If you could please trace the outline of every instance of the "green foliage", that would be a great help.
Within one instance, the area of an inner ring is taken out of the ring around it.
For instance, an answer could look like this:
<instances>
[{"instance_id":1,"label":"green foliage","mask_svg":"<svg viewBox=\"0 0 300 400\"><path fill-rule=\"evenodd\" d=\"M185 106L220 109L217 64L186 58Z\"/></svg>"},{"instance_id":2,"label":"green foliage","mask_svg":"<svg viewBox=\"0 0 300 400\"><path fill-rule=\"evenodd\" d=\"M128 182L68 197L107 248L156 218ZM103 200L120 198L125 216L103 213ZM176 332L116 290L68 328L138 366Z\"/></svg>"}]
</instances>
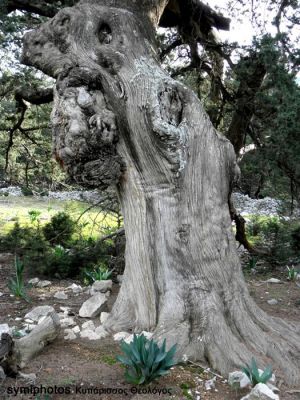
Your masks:
<instances>
[{"instance_id":1,"label":"green foliage","mask_svg":"<svg viewBox=\"0 0 300 400\"><path fill-rule=\"evenodd\" d=\"M246 233L250 243L260 247L268 249L271 255L267 257L274 263L283 264L295 262L299 259L300 254L295 247L293 234L299 230L299 222L292 220L285 220L284 218L259 216L251 216L246 226Z\"/></svg>"},{"instance_id":2,"label":"green foliage","mask_svg":"<svg viewBox=\"0 0 300 400\"><path fill-rule=\"evenodd\" d=\"M39 216L41 215L41 211L37 210L30 210L29 209L28 214L31 224L34 224L35 222L39 222Z\"/></svg>"},{"instance_id":3,"label":"green foliage","mask_svg":"<svg viewBox=\"0 0 300 400\"><path fill-rule=\"evenodd\" d=\"M300 253L300 226L299 226L294 229L293 230L291 234L292 240L292 246L294 250Z\"/></svg>"},{"instance_id":4,"label":"green foliage","mask_svg":"<svg viewBox=\"0 0 300 400\"><path fill-rule=\"evenodd\" d=\"M69 251L60 245L56 245L55 247L50 250L45 261L45 269L44 273L50 276L54 276L58 278L64 278L76 275L72 270L73 264L73 258L70 254Z\"/></svg>"},{"instance_id":5,"label":"green foliage","mask_svg":"<svg viewBox=\"0 0 300 400\"><path fill-rule=\"evenodd\" d=\"M67 213L63 212L59 212L51 218L51 221L43 227L43 232L46 240L53 244L58 245L64 246L68 245L69 241L71 240L72 236L75 231L75 223L72 219Z\"/></svg>"},{"instance_id":6,"label":"green foliage","mask_svg":"<svg viewBox=\"0 0 300 400\"><path fill-rule=\"evenodd\" d=\"M290 266L292 267L287 266L288 275L287 279L291 281L295 281L297 280L298 270L294 267L296 266Z\"/></svg>"},{"instance_id":7,"label":"green foliage","mask_svg":"<svg viewBox=\"0 0 300 400\"><path fill-rule=\"evenodd\" d=\"M269 381L271 379L272 375L272 367L268 365L262 373L259 372L255 358L252 358L251 363L250 365L246 364L246 367L243 367L242 370L248 377L252 384L254 386L259 383L265 383Z\"/></svg>"},{"instance_id":8,"label":"green foliage","mask_svg":"<svg viewBox=\"0 0 300 400\"><path fill-rule=\"evenodd\" d=\"M117 356L117 360L126 366L125 378L127 382L137 385L146 384L162 376L166 375L171 367L175 365L175 363L173 359L176 351L176 344L170 350L166 352L166 341L165 339L161 347L153 340L148 340L143 334L139 336L134 335L133 341L128 345L124 340L121 344L121 348L125 356Z\"/></svg>"},{"instance_id":9,"label":"green foliage","mask_svg":"<svg viewBox=\"0 0 300 400\"><path fill-rule=\"evenodd\" d=\"M85 275L85 279L87 280L88 284L95 282L95 281L108 280L110 279L112 274L113 270L110 270L103 264L99 266L94 268L92 271L89 271L85 269L84 273Z\"/></svg>"},{"instance_id":10,"label":"green foliage","mask_svg":"<svg viewBox=\"0 0 300 400\"><path fill-rule=\"evenodd\" d=\"M255 269L256 266L258 261L258 258L254 256L251 256L248 262L248 269L250 270Z\"/></svg>"},{"instance_id":11,"label":"green foliage","mask_svg":"<svg viewBox=\"0 0 300 400\"><path fill-rule=\"evenodd\" d=\"M10 278L8 285L8 287L12 294L18 298L22 298L28 301L28 299L25 288L24 279L24 265L16 255L14 264L15 272L15 276L14 278Z\"/></svg>"}]
</instances>

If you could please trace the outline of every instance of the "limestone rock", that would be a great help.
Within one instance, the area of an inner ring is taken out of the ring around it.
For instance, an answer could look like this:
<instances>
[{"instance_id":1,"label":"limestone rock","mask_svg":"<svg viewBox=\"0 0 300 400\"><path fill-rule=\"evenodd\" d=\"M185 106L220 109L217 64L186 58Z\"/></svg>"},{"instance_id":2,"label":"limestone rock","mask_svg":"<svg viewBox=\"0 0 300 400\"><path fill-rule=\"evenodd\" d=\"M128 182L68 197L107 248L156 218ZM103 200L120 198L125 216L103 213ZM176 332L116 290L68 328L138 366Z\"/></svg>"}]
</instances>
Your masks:
<instances>
[{"instance_id":1,"label":"limestone rock","mask_svg":"<svg viewBox=\"0 0 300 400\"><path fill-rule=\"evenodd\" d=\"M72 340L76 339L76 335L72 329L65 329L65 331L64 331L66 335L64 337L65 340Z\"/></svg>"},{"instance_id":2,"label":"limestone rock","mask_svg":"<svg viewBox=\"0 0 300 400\"><path fill-rule=\"evenodd\" d=\"M74 283L73 284L66 288L66 289L73 290L71 291L75 294L81 293L83 290L81 286Z\"/></svg>"},{"instance_id":3,"label":"limestone rock","mask_svg":"<svg viewBox=\"0 0 300 400\"><path fill-rule=\"evenodd\" d=\"M59 291L54 294L54 298L62 300L64 300L68 299L68 298L67 294L63 291Z\"/></svg>"},{"instance_id":4,"label":"limestone rock","mask_svg":"<svg viewBox=\"0 0 300 400\"><path fill-rule=\"evenodd\" d=\"M3 333L10 333L10 329L8 324L4 323L6 324L0 324L0 338L2 334Z\"/></svg>"},{"instance_id":5,"label":"limestone rock","mask_svg":"<svg viewBox=\"0 0 300 400\"><path fill-rule=\"evenodd\" d=\"M272 391L266 384L259 383L253 388L249 394L241 399L242 400L279 400L279 396Z\"/></svg>"},{"instance_id":6,"label":"limestone rock","mask_svg":"<svg viewBox=\"0 0 300 400\"><path fill-rule=\"evenodd\" d=\"M74 318L70 317L65 317L67 318L64 318L60 320L61 326L63 328L64 328L75 325L75 323Z\"/></svg>"},{"instance_id":7,"label":"limestone rock","mask_svg":"<svg viewBox=\"0 0 300 400\"><path fill-rule=\"evenodd\" d=\"M280 284L283 282L279 279L275 278L271 278L265 281L267 283L276 284Z\"/></svg>"},{"instance_id":8,"label":"limestone rock","mask_svg":"<svg viewBox=\"0 0 300 400\"><path fill-rule=\"evenodd\" d=\"M93 294L97 292L105 293L110 290L112 289L112 280L102 280L100 281L95 281L92 286L91 291L92 295Z\"/></svg>"},{"instance_id":9,"label":"limestone rock","mask_svg":"<svg viewBox=\"0 0 300 400\"><path fill-rule=\"evenodd\" d=\"M87 321L82 324L82 328L83 330L87 329L95 331L93 330L95 330L95 326L93 322L94 321Z\"/></svg>"},{"instance_id":10,"label":"limestone rock","mask_svg":"<svg viewBox=\"0 0 300 400\"><path fill-rule=\"evenodd\" d=\"M51 306L46 305L44 306L38 306L34 308L28 313L25 316L25 320L28 319L29 319L34 322L37 322L41 317L46 316L52 312L54 312L55 311L53 307Z\"/></svg>"},{"instance_id":11,"label":"limestone rock","mask_svg":"<svg viewBox=\"0 0 300 400\"><path fill-rule=\"evenodd\" d=\"M84 302L79 311L79 316L85 318L93 318L97 316L103 311L105 311L105 310L107 306L107 299L105 295L101 293L98 293L90 298Z\"/></svg>"},{"instance_id":12,"label":"limestone rock","mask_svg":"<svg viewBox=\"0 0 300 400\"><path fill-rule=\"evenodd\" d=\"M278 304L278 300L274 299L269 299L271 300L267 300L267 303L270 305L277 305Z\"/></svg>"},{"instance_id":13,"label":"limestone rock","mask_svg":"<svg viewBox=\"0 0 300 400\"><path fill-rule=\"evenodd\" d=\"M104 323L108 318L110 314L107 312L102 312L100 315L100 320L101 324L105 324Z\"/></svg>"},{"instance_id":14,"label":"limestone rock","mask_svg":"<svg viewBox=\"0 0 300 400\"><path fill-rule=\"evenodd\" d=\"M72 328L72 331L76 334L80 332L80 328L77 324L76 326Z\"/></svg>"},{"instance_id":15,"label":"limestone rock","mask_svg":"<svg viewBox=\"0 0 300 400\"><path fill-rule=\"evenodd\" d=\"M228 382L229 385L234 387L235 388L243 389L244 388L250 385L251 385L251 383L248 377L244 372L240 371L236 371L229 373Z\"/></svg>"},{"instance_id":16,"label":"limestone rock","mask_svg":"<svg viewBox=\"0 0 300 400\"><path fill-rule=\"evenodd\" d=\"M95 329L95 333L99 336L101 337L99 338L103 338L109 335L108 334L108 333L101 325Z\"/></svg>"},{"instance_id":17,"label":"limestone rock","mask_svg":"<svg viewBox=\"0 0 300 400\"><path fill-rule=\"evenodd\" d=\"M0 365L0 380L4 380L6 377L6 375L2 367Z\"/></svg>"},{"instance_id":18,"label":"limestone rock","mask_svg":"<svg viewBox=\"0 0 300 400\"><path fill-rule=\"evenodd\" d=\"M83 338L88 338L90 340L97 340L101 339L101 336L99 335L94 331L89 329L86 329L80 332L80 336Z\"/></svg>"},{"instance_id":19,"label":"limestone rock","mask_svg":"<svg viewBox=\"0 0 300 400\"><path fill-rule=\"evenodd\" d=\"M36 277L37 278L33 278L28 281L28 284L33 286L37 286L40 281L40 279Z\"/></svg>"},{"instance_id":20,"label":"limestone rock","mask_svg":"<svg viewBox=\"0 0 300 400\"><path fill-rule=\"evenodd\" d=\"M115 341L121 341L127 339L131 336L131 334L127 332L119 332L117 333L113 336L113 337Z\"/></svg>"},{"instance_id":21,"label":"limestone rock","mask_svg":"<svg viewBox=\"0 0 300 400\"><path fill-rule=\"evenodd\" d=\"M50 286L52 283L53 282L46 280L42 280L44 281L39 281L37 285L37 287L42 288Z\"/></svg>"}]
</instances>

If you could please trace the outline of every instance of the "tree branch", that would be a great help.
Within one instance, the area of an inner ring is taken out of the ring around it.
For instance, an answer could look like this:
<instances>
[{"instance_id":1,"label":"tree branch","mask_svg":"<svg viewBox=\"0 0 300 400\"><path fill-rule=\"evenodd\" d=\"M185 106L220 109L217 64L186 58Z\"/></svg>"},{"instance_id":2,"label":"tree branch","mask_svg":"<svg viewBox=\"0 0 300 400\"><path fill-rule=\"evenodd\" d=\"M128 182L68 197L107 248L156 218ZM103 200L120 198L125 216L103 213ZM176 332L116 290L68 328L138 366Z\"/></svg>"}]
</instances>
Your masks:
<instances>
[{"instance_id":1,"label":"tree branch","mask_svg":"<svg viewBox=\"0 0 300 400\"><path fill-rule=\"evenodd\" d=\"M54 5L50 3L54 2L35 0L8 0L7 4L4 11L5 14L9 14L9 13L17 10L24 11L37 14L41 16L47 17L51 17L55 16L59 9Z\"/></svg>"},{"instance_id":2,"label":"tree branch","mask_svg":"<svg viewBox=\"0 0 300 400\"><path fill-rule=\"evenodd\" d=\"M53 101L53 89L51 88L35 88L21 87L16 89L15 94L15 100L18 102L24 100L32 104L37 105L45 104L49 103Z\"/></svg>"}]
</instances>

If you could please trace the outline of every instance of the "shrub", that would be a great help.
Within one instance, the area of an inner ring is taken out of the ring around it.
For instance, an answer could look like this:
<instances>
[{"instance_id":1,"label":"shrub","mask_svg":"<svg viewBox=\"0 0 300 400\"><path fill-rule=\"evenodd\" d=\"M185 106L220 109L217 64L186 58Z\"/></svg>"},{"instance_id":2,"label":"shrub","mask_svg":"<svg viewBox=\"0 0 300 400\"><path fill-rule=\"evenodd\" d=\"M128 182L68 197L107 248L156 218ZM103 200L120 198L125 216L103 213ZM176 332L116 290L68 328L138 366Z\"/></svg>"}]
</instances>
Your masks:
<instances>
[{"instance_id":1,"label":"shrub","mask_svg":"<svg viewBox=\"0 0 300 400\"><path fill-rule=\"evenodd\" d=\"M59 212L50 219L52 220L43 227L43 232L46 239L48 241L54 245L59 245L66 246L71 239L72 236L75 231L75 223L69 215L64 212Z\"/></svg>"},{"instance_id":2,"label":"shrub","mask_svg":"<svg viewBox=\"0 0 300 400\"><path fill-rule=\"evenodd\" d=\"M246 367L243 367L242 370L248 377L252 384L254 386L259 383L265 383L271 379L272 375L272 370L271 366L267 366L263 372L261 373L259 372L255 358L252 358L251 363L250 365L246 364Z\"/></svg>"},{"instance_id":3,"label":"shrub","mask_svg":"<svg viewBox=\"0 0 300 400\"><path fill-rule=\"evenodd\" d=\"M284 264L292 262L297 262L297 258L299 258L299 249L297 252L297 233L299 228L299 235L300 233L300 228L298 227L298 223L290 220L286 221L285 219L276 217L254 216L250 218L250 222L246 225L246 230L249 241L254 245L268 249L271 256L266 258L273 263Z\"/></svg>"},{"instance_id":4,"label":"shrub","mask_svg":"<svg viewBox=\"0 0 300 400\"><path fill-rule=\"evenodd\" d=\"M168 373L168 370L176 364L173 359L176 351L176 344L170 350L166 352L166 339L160 348L154 340L148 340L143 334L139 336L134 335L133 341L129 344L123 341L121 344L121 348L125 356L117 356L117 360L126 366L125 378L128 383L135 384L146 384Z\"/></svg>"},{"instance_id":5,"label":"shrub","mask_svg":"<svg viewBox=\"0 0 300 400\"><path fill-rule=\"evenodd\" d=\"M72 257L66 249L60 245L57 245L49 252L45 261L46 271L45 269L44 273L49 276L54 276L58 278L64 278L72 276Z\"/></svg>"},{"instance_id":6,"label":"shrub","mask_svg":"<svg viewBox=\"0 0 300 400\"><path fill-rule=\"evenodd\" d=\"M34 224L35 222L39 222L39 217L41 214L41 212L37 210L30 210L29 209L28 214L31 224Z\"/></svg>"}]
</instances>

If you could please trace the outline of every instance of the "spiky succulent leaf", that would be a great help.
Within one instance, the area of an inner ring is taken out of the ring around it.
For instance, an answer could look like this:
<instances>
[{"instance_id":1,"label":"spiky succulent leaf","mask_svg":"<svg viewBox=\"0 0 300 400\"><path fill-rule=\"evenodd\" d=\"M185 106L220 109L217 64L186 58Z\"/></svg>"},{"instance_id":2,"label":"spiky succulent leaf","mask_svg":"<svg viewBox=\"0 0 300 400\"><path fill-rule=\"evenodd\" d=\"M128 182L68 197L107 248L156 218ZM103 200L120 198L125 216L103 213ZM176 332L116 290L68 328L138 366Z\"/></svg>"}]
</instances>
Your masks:
<instances>
[{"instance_id":1,"label":"spiky succulent leaf","mask_svg":"<svg viewBox=\"0 0 300 400\"><path fill-rule=\"evenodd\" d=\"M260 376L259 379L260 383L265 383L270 380L270 379L272 376L272 368L271 366L267 366L264 371Z\"/></svg>"}]
</instances>

